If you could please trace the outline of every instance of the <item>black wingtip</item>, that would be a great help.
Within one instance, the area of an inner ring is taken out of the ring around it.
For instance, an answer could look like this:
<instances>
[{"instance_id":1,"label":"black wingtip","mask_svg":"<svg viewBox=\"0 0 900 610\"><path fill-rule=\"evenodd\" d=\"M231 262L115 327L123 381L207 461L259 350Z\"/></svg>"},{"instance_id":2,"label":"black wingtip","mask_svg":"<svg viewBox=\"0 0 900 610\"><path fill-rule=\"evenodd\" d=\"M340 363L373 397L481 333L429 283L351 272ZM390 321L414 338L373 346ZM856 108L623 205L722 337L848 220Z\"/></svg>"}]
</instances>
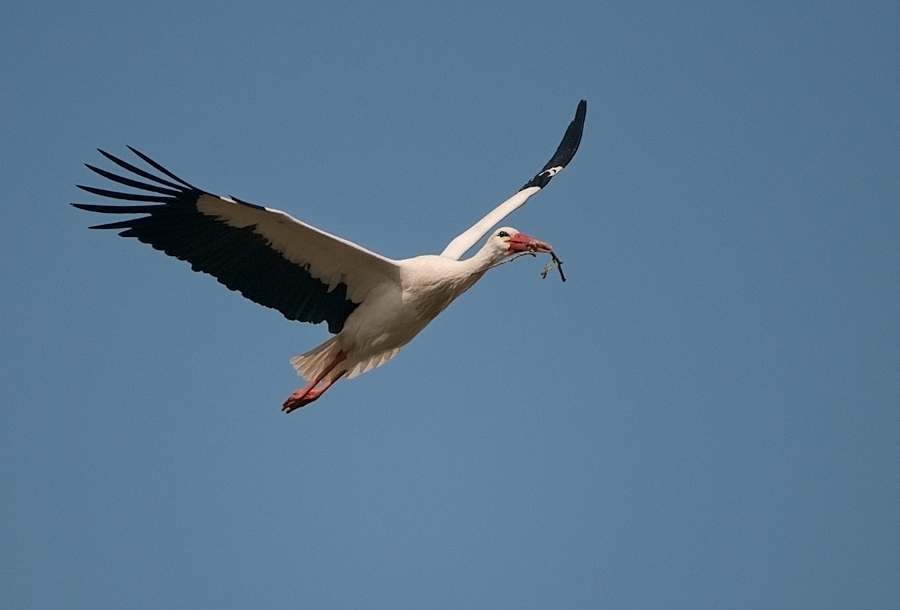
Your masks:
<instances>
[{"instance_id":1,"label":"black wingtip","mask_svg":"<svg viewBox=\"0 0 900 610\"><path fill-rule=\"evenodd\" d=\"M576 120L580 119L583 124L586 113L587 103L586 99L582 99L579 103L576 110Z\"/></svg>"},{"instance_id":2,"label":"black wingtip","mask_svg":"<svg viewBox=\"0 0 900 610\"><path fill-rule=\"evenodd\" d=\"M156 162L148 156L137 150L136 148L126 145L134 154L155 169L189 189L197 191L201 190L198 189L189 183L183 180Z\"/></svg>"},{"instance_id":3,"label":"black wingtip","mask_svg":"<svg viewBox=\"0 0 900 610\"><path fill-rule=\"evenodd\" d=\"M577 106L575 117L568 127L558 148L550 160L539 173L523 186L520 190L536 186L542 188L560 171L571 161L578 149L581 142L586 116L587 102L583 98Z\"/></svg>"},{"instance_id":4,"label":"black wingtip","mask_svg":"<svg viewBox=\"0 0 900 610\"><path fill-rule=\"evenodd\" d=\"M578 149L582 138L586 115L587 104L586 100L581 100L577 107L575 117L568 127L562 140L555 154L542 170L542 171L556 167L564 168L571 161Z\"/></svg>"}]
</instances>

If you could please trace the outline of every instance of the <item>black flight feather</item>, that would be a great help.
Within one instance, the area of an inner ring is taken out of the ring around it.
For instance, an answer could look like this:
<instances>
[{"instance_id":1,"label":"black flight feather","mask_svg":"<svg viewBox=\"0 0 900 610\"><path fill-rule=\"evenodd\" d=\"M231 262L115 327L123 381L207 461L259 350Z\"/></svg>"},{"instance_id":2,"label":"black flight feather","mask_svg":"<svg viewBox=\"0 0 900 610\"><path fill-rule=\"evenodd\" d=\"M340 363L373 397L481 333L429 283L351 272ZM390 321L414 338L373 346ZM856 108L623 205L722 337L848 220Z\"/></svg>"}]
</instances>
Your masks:
<instances>
[{"instance_id":1,"label":"black flight feather","mask_svg":"<svg viewBox=\"0 0 900 610\"><path fill-rule=\"evenodd\" d=\"M567 166L577 151L581 141L586 117L586 100L581 100L577 107L575 117L568 127L558 148L549 162L543 167L541 171L519 189L521 190L532 187L544 188L558 171Z\"/></svg>"}]
</instances>

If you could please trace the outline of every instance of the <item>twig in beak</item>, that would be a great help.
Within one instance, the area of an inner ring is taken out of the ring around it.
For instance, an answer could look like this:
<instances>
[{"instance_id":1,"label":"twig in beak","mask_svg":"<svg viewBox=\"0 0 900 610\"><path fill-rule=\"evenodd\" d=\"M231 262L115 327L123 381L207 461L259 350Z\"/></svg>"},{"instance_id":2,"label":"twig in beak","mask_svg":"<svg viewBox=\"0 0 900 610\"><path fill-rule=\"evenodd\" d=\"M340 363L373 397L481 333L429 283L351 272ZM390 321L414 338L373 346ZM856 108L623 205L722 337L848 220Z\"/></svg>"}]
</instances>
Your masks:
<instances>
[{"instance_id":1,"label":"twig in beak","mask_svg":"<svg viewBox=\"0 0 900 610\"><path fill-rule=\"evenodd\" d=\"M557 255L551 249L550 254L551 258L551 262L544 267L541 272L541 277L545 279L547 275L551 268L555 265L559 272L562 281L565 282L566 278L563 272L562 267L563 261L557 257Z\"/></svg>"}]
</instances>

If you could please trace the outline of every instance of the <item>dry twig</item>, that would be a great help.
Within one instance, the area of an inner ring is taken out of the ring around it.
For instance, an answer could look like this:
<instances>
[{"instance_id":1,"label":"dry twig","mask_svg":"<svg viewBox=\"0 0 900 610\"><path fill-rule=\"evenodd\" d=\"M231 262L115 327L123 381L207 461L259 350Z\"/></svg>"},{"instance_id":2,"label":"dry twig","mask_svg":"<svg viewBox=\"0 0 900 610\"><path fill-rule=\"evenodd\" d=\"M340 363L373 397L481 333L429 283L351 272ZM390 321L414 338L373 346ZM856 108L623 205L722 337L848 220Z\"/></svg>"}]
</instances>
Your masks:
<instances>
[{"instance_id":1,"label":"dry twig","mask_svg":"<svg viewBox=\"0 0 900 610\"><path fill-rule=\"evenodd\" d=\"M541 277L545 279L550 270L554 266L556 266L559 272L562 281L565 282L566 278L563 272L562 267L563 261L552 251L550 251L551 261L542 269L541 273Z\"/></svg>"}]
</instances>

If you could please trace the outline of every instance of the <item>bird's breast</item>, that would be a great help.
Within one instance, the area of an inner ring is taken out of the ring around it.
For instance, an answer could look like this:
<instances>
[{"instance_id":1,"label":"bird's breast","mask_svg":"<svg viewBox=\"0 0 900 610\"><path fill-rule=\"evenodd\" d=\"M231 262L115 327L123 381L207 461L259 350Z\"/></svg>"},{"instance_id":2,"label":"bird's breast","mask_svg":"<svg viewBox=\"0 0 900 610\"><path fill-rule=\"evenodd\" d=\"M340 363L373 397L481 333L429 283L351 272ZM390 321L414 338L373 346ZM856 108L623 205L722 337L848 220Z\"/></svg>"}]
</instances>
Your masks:
<instances>
[{"instance_id":1,"label":"bird's breast","mask_svg":"<svg viewBox=\"0 0 900 610\"><path fill-rule=\"evenodd\" d=\"M410 308L416 317L427 322L433 319L477 281L481 274L473 274L464 270L458 261L430 257L421 264L408 269L403 278L403 287L402 298L405 306Z\"/></svg>"}]
</instances>

